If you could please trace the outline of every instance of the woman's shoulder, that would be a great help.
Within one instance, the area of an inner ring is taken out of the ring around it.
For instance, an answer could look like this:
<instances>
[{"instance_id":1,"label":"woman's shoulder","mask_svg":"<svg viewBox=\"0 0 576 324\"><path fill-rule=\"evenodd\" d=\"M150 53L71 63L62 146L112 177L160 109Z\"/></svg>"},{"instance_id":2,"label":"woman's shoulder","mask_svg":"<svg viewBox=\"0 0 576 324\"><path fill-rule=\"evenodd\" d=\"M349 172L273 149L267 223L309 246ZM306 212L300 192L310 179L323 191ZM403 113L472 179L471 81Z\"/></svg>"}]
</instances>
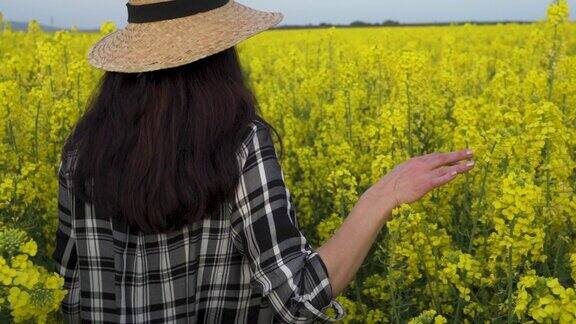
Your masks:
<instances>
[{"instance_id":1,"label":"woman's shoulder","mask_svg":"<svg viewBox=\"0 0 576 324\"><path fill-rule=\"evenodd\" d=\"M267 123L261 119L257 118L259 119L254 119L248 123L247 134L244 138L243 143L248 146L253 143L255 135L259 141L261 141L266 139L269 135L269 127Z\"/></svg>"},{"instance_id":2,"label":"woman's shoulder","mask_svg":"<svg viewBox=\"0 0 576 324\"><path fill-rule=\"evenodd\" d=\"M65 152L62 154L58 170L58 175L60 179L66 182L68 182L71 174L74 168L77 158L77 154L76 150L72 150L74 151L69 151Z\"/></svg>"},{"instance_id":3,"label":"woman's shoulder","mask_svg":"<svg viewBox=\"0 0 576 324\"><path fill-rule=\"evenodd\" d=\"M269 127L266 122L259 119L255 119L250 121L247 126L243 136L243 140L241 145L239 158L244 161L250 156L255 154L263 148L269 145L271 145L272 141L270 135L270 131Z\"/></svg>"}]
</instances>

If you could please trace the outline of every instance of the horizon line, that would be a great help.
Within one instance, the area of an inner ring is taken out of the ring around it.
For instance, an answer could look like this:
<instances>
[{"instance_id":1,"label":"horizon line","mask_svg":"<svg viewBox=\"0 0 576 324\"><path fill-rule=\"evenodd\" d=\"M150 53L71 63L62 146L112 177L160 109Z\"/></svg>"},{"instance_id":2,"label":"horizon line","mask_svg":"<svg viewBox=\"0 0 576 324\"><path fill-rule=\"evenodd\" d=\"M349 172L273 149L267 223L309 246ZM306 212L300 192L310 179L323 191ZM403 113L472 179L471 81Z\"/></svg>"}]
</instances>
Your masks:
<instances>
[{"instance_id":1,"label":"horizon line","mask_svg":"<svg viewBox=\"0 0 576 324\"><path fill-rule=\"evenodd\" d=\"M536 23L544 20L545 19L527 20L462 20L446 21L410 22L402 22L390 19L379 22L371 22L359 20L355 20L348 23L334 23L326 22L302 24L284 24L278 25L270 29L310 28L327 27L381 27L422 26L445 25L460 25L468 23L473 24L493 24L503 23L507 24L514 23L525 24ZM5 20L4 23L8 23L16 30L23 30L32 21L39 21L35 19L28 20L30 21ZM41 28L46 31L67 30L71 30L75 25L68 27L55 26L42 23L40 23ZM91 32L98 31L100 27L95 27L93 28L77 28L78 31L85 32ZM569 23L573 23L575 20L569 20ZM18 27L14 28L14 23ZM111 21L109 21L115 23L117 22Z\"/></svg>"}]
</instances>

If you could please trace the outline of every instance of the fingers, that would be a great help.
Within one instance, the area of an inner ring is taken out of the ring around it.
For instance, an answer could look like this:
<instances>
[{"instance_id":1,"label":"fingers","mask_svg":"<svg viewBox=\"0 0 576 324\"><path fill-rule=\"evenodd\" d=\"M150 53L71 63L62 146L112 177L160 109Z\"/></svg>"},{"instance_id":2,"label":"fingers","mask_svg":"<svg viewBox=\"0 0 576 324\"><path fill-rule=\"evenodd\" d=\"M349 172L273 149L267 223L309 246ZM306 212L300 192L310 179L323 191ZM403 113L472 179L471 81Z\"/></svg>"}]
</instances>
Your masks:
<instances>
[{"instance_id":1,"label":"fingers","mask_svg":"<svg viewBox=\"0 0 576 324\"><path fill-rule=\"evenodd\" d=\"M432 179L431 181L433 186L436 187L443 185L452 180L459 174L468 171L474 167L475 163L473 160L471 160L464 163L459 163L455 165L443 167L435 169L431 172Z\"/></svg>"},{"instance_id":2,"label":"fingers","mask_svg":"<svg viewBox=\"0 0 576 324\"><path fill-rule=\"evenodd\" d=\"M457 171L450 171L439 177L436 177L431 180L431 183L434 188L437 187L441 186L456 178L456 177L458 173Z\"/></svg>"},{"instance_id":3,"label":"fingers","mask_svg":"<svg viewBox=\"0 0 576 324\"><path fill-rule=\"evenodd\" d=\"M461 173L469 170L474 167L475 162L472 160L468 160L466 161L461 163L457 162L454 162L445 166L442 166L432 170L430 173L433 178L444 176L447 173L454 172Z\"/></svg>"},{"instance_id":4,"label":"fingers","mask_svg":"<svg viewBox=\"0 0 576 324\"><path fill-rule=\"evenodd\" d=\"M470 158L473 155L471 151L467 149L463 150L444 153L433 153L421 156L421 159L427 164L427 168L434 169L444 165L453 165L459 161Z\"/></svg>"}]
</instances>

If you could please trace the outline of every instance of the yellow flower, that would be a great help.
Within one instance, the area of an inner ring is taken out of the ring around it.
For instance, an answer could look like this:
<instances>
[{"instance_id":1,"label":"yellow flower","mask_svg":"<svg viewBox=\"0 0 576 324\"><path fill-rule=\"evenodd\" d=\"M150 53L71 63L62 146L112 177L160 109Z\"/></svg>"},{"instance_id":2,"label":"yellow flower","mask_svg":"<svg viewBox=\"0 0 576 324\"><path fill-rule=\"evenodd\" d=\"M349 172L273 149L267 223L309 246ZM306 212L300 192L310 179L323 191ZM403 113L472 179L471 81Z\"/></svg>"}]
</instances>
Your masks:
<instances>
[{"instance_id":1,"label":"yellow flower","mask_svg":"<svg viewBox=\"0 0 576 324\"><path fill-rule=\"evenodd\" d=\"M45 282L45 284L46 288L51 289L57 289L63 287L64 282L64 278L58 275L51 275L49 276L48 276Z\"/></svg>"},{"instance_id":2,"label":"yellow flower","mask_svg":"<svg viewBox=\"0 0 576 324\"><path fill-rule=\"evenodd\" d=\"M26 253L31 256L35 256L37 252L37 245L35 241L31 240L25 243L20 247L20 251L24 253Z\"/></svg>"}]
</instances>

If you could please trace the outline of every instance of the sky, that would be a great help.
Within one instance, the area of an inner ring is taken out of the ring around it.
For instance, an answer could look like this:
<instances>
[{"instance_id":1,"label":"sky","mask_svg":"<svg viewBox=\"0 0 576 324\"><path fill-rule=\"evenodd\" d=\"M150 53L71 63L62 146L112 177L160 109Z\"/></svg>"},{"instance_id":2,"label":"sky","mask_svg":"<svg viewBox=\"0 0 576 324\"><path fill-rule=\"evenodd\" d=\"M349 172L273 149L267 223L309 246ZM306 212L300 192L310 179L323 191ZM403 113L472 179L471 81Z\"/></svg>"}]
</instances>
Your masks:
<instances>
[{"instance_id":1,"label":"sky","mask_svg":"<svg viewBox=\"0 0 576 324\"><path fill-rule=\"evenodd\" d=\"M387 0L236 0L241 3L260 10L282 12L285 18L279 25L294 24L317 24L322 22L346 24L356 20L371 22L381 22L388 19L408 23L458 21L515 20L535 20L544 18L550 0ZM75 24L80 28L96 28L104 21L114 21L120 28L126 25L126 0L0 0L0 9L5 19L16 21L28 21L34 18L44 25L68 28ZM568 0L571 8L571 20L576 19L576 0Z\"/></svg>"}]
</instances>

